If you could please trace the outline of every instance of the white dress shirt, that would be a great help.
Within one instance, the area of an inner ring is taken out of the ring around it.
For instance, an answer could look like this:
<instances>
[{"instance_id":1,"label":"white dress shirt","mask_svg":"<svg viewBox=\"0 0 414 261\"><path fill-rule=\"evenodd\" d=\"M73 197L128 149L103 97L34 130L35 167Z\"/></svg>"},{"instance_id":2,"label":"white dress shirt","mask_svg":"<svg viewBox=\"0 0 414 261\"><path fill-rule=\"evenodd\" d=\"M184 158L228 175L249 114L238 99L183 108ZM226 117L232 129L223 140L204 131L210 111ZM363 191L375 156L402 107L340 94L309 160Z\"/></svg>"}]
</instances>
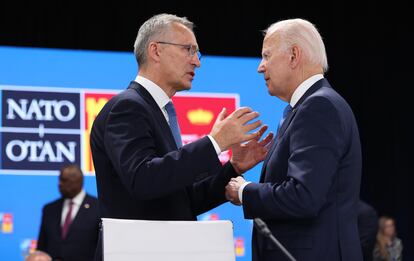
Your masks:
<instances>
[{"instance_id":1,"label":"white dress shirt","mask_svg":"<svg viewBox=\"0 0 414 261\"><path fill-rule=\"evenodd\" d=\"M135 81L141 85L148 91L155 101L162 112L164 116L168 123L169 123L169 119L168 114L165 108L166 104L171 101L171 100L161 87L160 87L156 84L150 80L142 76L138 75L137 76L135 80ZM222 154L221 153L220 147L211 135L207 135L214 147L217 154L218 155Z\"/></svg>"},{"instance_id":2,"label":"white dress shirt","mask_svg":"<svg viewBox=\"0 0 414 261\"><path fill-rule=\"evenodd\" d=\"M312 87L315 83L323 78L324 78L323 74L316 74L307 79L300 84L293 93L289 105L293 108L310 87ZM243 184L239 187L238 193L239 199L242 204L242 197L244 188L251 182L247 182Z\"/></svg>"},{"instance_id":3,"label":"white dress shirt","mask_svg":"<svg viewBox=\"0 0 414 261\"><path fill-rule=\"evenodd\" d=\"M73 202L71 220L73 221L81 206L84 199L86 195L85 191L82 189L72 200ZM69 204L71 200L72 199L65 199L64 201L61 218L61 225L62 227L65 221L66 217L66 216L69 210Z\"/></svg>"}]
</instances>

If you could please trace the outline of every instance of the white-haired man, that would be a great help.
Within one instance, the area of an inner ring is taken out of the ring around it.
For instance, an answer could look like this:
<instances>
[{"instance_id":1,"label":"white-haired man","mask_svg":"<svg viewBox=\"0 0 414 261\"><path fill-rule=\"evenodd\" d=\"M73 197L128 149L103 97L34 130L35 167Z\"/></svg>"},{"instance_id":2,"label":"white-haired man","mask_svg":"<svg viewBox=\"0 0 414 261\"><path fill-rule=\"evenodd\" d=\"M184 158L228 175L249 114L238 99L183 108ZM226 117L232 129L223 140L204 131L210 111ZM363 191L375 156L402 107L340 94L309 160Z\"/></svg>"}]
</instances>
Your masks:
<instances>
[{"instance_id":1,"label":"white-haired man","mask_svg":"<svg viewBox=\"0 0 414 261\"><path fill-rule=\"evenodd\" d=\"M328 67L324 43L316 28L308 21L301 19L292 19L278 22L270 26L266 31L262 51L262 60L258 68L258 73L263 73L269 94L289 103L286 108L273 144L264 162L259 183L249 183L241 177L233 178L226 187L226 197L236 204L242 204L245 218L261 218L266 222L272 232L297 260L362 260L361 248L358 235L357 222L357 206L359 195L361 171L361 153L358 129L352 110L346 102L330 85L323 75ZM290 260L271 241L254 229L252 238L253 260Z\"/></svg>"}]
</instances>

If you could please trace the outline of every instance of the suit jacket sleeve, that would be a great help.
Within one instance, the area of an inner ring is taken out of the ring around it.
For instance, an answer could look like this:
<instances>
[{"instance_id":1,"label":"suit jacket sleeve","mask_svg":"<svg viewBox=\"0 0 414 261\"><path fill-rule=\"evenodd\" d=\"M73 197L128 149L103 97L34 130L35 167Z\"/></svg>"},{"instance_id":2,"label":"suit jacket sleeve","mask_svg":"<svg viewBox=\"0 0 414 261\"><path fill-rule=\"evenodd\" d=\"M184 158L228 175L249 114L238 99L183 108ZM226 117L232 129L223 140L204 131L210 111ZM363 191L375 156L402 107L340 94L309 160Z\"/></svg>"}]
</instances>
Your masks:
<instances>
[{"instance_id":1,"label":"suit jacket sleeve","mask_svg":"<svg viewBox=\"0 0 414 261\"><path fill-rule=\"evenodd\" d=\"M289 155L286 179L280 183L252 183L247 185L243 192L243 210L246 218L262 217L267 219L278 218L292 218L315 217L325 202L337 170L339 161L342 155L344 139L344 131L336 107L326 97L316 96L305 100L289 127Z\"/></svg>"},{"instance_id":2,"label":"suit jacket sleeve","mask_svg":"<svg viewBox=\"0 0 414 261\"><path fill-rule=\"evenodd\" d=\"M208 176L216 173L220 170L221 165L213 146L207 136L190 144L185 145L179 150L173 151L160 156L157 148L166 140L157 140L154 136L154 132L150 117L153 115L144 105L131 98L121 100L114 104L107 118L105 128L105 149L109 154L112 164L118 173L123 184L131 195L141 200L153 199L165 196L173 192L191 185L201 176Z\"/></svg>"},{"instance_id":3,"label":"suit jacket sleeve","mask_svg":"<svg viewBox=\"0 0 414 261\"><path fill-rule=\"evenodd\" d=\"M194 215L199 215L216 207L222 204L228 200L225 197L225 187L228 183L232 177L237 177L238 175L229 161L223 167L220 172L216 175L208 177L200 181L195 183L188 189L191 201L191 204Z\"/></svg>"}]
</instances>

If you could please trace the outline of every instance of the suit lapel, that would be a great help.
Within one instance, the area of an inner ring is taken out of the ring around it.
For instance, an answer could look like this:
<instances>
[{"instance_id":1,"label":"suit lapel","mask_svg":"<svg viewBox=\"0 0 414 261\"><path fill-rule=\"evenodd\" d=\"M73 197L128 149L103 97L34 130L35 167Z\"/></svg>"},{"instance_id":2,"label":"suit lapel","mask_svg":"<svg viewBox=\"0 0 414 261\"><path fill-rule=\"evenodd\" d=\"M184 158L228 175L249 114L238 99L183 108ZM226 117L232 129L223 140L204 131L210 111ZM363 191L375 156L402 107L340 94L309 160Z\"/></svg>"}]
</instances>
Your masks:
<instances>
[{"instance_id":1,"label":"suit lapel","mask_svg":"<svg viewBox=\"0 0 414 261\"><path fill-rule=\"evenodd\" d=\"M281 138L282 138L290 124L293 120L295 116L298 109L303 102L307 98L317 90L321 88L321 87L325 85L330 87L329 83L328 82L325 78L323 78L311 86L299 100L295 105L291 112L287 117L280 128L275 138L274 143L271 148L263 164L261 172L260 181L260 182L264 182L264 179L268 162L277 146Z\"/></svg>"},{"instance_id":2,"label":"suit lapel","mask_svg":"<svg viewBox=\"0 0 414 261\"><path fill-rule=\"evenodd\" d=\"M55 225L56 226L56 230L54 231L59 231L59 238L62 238L62 213L64 204L64 200L62 197L59 202L58 208L57 209L58 213L56 213L58 218L58 219Z\"/></svg>"},{"instance_id":3,"label":"suit lapel","mask_svg":"<svg viewBox=\"0 0 414 261\"><path fill-rule=\"evenodd\" d=\"M136 90L139 95L144 99L151 108L163 133L164 133L168 136L168 140L170 147L174 148L174 150L177 149L177 146L168 123L166 120L164 115L156 102L149 92L141 85L134 81L132 81L129 86L130 87L127 88Z\"/></svg>"},{"instance_id":4,"label":"suit lapel","mask_svg":"<svg viewBox=\"0 0 414 261\"><path fill-rule=\"evenodd\" d=\"M276 137L277 141L277 143L284 134L286 130L292 121L295 115L297 110L297 106L295 106L286 118L280 128L278 132Z\"/></svg>"}]
</instances>

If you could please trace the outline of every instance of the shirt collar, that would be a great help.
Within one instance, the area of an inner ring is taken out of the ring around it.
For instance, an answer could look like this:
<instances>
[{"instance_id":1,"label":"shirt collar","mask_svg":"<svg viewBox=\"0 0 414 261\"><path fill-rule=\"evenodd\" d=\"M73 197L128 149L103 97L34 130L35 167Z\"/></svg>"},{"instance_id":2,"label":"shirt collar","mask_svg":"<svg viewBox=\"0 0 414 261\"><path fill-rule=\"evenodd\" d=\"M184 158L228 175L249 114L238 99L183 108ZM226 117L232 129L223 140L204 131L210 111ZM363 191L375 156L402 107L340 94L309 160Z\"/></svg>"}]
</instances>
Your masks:
<instances>
[{"instance_id":1,"label":"shirt collar","mask_svg":"<svg viewBox=\"0 0 414 261\"><path fill-rule=\"evenodd\" d=\"M161 87L160 87L156 84L150 80L142 76L138 75L137 76L135 80L135 81L141 85L148 91L155 101L160 108L161 109L163 109L167 103L171 100Z\"/></svg>"},{"instance_id":2,"label":"shirt collar","mask_svg":"<svg viewBox=\"0 0 414 261\"><path fill-rule=\"evenodd\" d=\"M80 206L82 203L86 195L86 193L83 189L73 198L72 199L73 203L78 206ZM66 201L70 202L70 199L66 199Z\"/></svg>"},{"instance_id":3,"label":"shirt collar","mask_svg":"<svg viewBox=\"0 0 414 261\"><path fill-rule=\"evenodd\" d=\"M291 107L293 108L297 103L300 99L306 92L311 86L321 79L324 78L323 74L317 74L310 77L304 81L297 87L292 96L290 102Z\"/></svg>"}]
</instances>

